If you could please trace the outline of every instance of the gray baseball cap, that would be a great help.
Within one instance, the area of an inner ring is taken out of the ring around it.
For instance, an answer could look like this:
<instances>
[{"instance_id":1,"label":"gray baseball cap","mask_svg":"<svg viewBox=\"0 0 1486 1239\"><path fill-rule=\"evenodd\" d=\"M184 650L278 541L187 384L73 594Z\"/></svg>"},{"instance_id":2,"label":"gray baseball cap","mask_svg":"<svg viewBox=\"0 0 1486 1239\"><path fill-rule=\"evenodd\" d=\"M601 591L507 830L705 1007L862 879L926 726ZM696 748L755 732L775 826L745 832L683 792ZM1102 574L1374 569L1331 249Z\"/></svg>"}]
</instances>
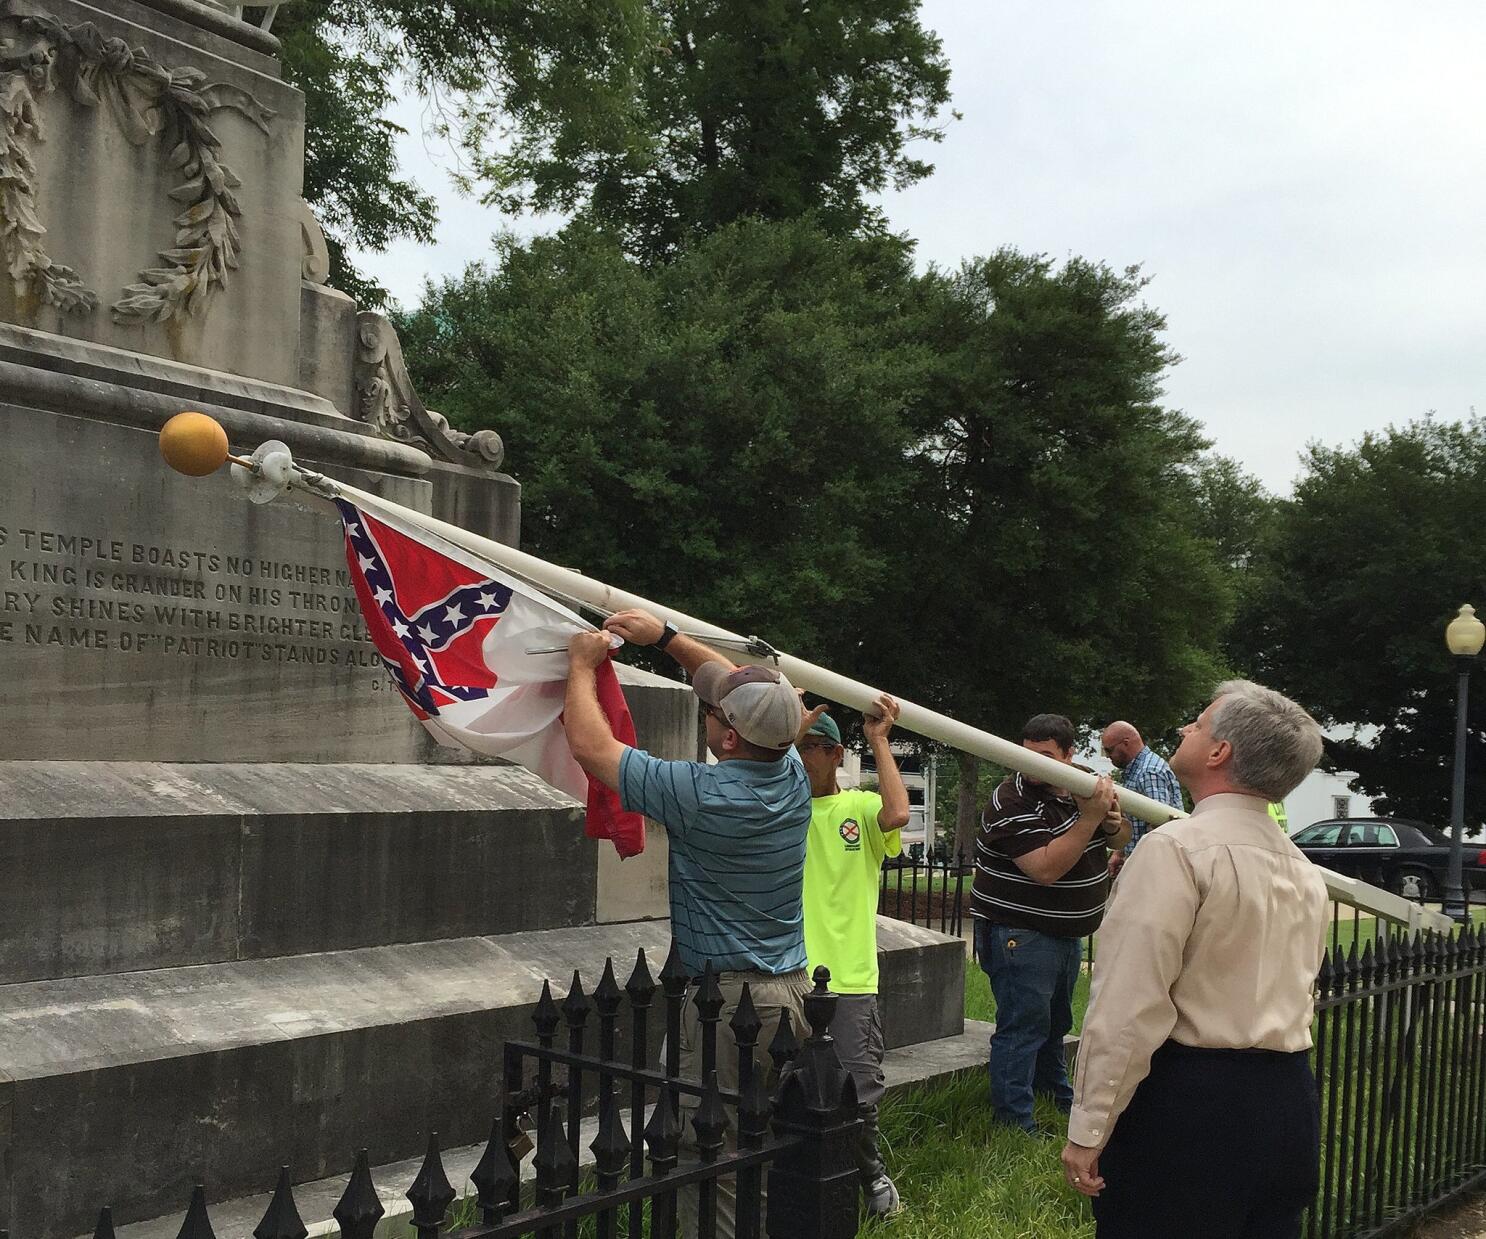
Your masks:
<instances>
[{"instance_id":1,"label":"gray baseball cap","mask_svg":"<svg viewBox=\"0 0 1486 1239\"><path fill-rule=\"evenodd\" d=\"M803 717L803 710L797 691L781 673L769 668L751 665L738 668L730 672L719 662L712 661L702 665L693 677L692 688L702 701L721 710L729 725L747 741L764 748L785 750L795 742Z\"/></svg>"}]
</instances>

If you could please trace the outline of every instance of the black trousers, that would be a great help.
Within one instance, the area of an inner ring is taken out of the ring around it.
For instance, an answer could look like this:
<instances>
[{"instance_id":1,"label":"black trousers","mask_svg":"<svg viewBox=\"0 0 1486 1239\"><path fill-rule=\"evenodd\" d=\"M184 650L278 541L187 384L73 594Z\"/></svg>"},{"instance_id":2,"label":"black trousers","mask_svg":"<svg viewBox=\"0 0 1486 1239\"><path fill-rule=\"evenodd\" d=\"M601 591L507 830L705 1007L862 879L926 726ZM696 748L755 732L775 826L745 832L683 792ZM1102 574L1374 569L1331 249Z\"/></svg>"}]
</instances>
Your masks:
<instances>
[{"instance_id":1,"label":"black trousers","mask_svg":"<svg viewBox=\"0 0 1486 1239\"><path fill-rule=\"evenodd\" d=\"M1119 1119L1098 1166L1107 1185L1093 1203L1098 1239L1299 1239L1302 1210L1315 1198L1319 1180L1319 1111L1316 1085L1305 1053L1199 1049L1168 1042L1154 1054L1150 1072Z\"/></svg>"}]
</instances>

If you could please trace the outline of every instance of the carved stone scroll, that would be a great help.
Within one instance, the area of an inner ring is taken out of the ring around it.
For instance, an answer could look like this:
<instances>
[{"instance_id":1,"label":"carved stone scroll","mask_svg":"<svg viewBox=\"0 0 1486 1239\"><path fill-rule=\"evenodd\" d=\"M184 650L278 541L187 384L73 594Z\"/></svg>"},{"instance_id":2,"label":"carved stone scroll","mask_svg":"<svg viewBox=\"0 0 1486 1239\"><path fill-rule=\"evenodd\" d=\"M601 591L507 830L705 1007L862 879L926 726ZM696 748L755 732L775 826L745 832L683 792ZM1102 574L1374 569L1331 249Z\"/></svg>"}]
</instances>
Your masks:
<instances>
[{"instance_id":1,"label":"carved stone scroll","mask_svg":"<svg viewBox=\"0 0 1486 1239\"><path fill-rule=\"evenodd\" d=\"M300 199L298 203L298 213L303 250L301 275L304 280L316 285L325 285L328 281L330 270L330 256L323 230L312 210L304 200Z\"/></svg>"},{"instance_id":2,"label":"carved stone scroll","mask_svg":"<svg viewBox=\"0 0 1486 1239\"><path fill-rule=\"evenodd\" d=\"M443 460L495 471L504 460L504 445L496 431L483 430L470 434L453 429L441 414L427 409L418 397L405 364L399 340L391 322L377 311L362 311L357 317L359 345L355 373L359 417L386 437L425 448Z\"/></svg>"}]
</instances>

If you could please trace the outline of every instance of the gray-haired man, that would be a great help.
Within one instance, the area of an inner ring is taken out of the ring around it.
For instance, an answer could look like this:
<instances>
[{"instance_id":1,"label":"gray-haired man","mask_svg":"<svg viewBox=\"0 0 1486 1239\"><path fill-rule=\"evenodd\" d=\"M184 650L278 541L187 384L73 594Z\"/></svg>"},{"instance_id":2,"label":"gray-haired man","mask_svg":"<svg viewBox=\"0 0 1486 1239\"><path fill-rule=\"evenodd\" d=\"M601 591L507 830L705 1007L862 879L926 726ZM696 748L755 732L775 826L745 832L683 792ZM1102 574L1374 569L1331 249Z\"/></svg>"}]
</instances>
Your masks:
<instances>
[{"instance_id":1,"label":"gray-haired man","mask_svg":"<svg viewBox=\"0 0 1486 1239\"><path fill-rule=\"evenodd\" d=\"M1319 1144L1316 1086L1308 1064L1315 983L1328 926L1328 895L1320 873L1268 816L1267 803L1283 799L1313 769L1321 754L1321 729L1299 705L1248 680L1220 684L1211 704L1186 729L1171 766L1196 803L1193 814L1150 833L1127 862L1102 929L1091 998L1081 1036L1075 1095L1063 1161L1069 1184L1094 1199L1098 1239L1296 1239L1302 1211L1318 1189Z\"/></svg>"}]
</instances>

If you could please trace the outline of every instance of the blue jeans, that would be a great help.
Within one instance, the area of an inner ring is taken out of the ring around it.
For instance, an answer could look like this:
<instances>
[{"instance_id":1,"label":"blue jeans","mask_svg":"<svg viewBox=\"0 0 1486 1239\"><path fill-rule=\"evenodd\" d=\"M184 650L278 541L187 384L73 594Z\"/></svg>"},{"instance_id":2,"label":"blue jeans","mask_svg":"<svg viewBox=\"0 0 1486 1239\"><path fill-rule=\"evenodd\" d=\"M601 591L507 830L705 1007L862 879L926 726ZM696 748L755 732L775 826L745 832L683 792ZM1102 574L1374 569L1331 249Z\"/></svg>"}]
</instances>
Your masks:
<instances>
[{"instance_id":1,"label":"blue jeans","mask_svg":"<svg viewBox=\"0 0 1486 1239\"><path fill-rule=\"evenodd\" d=\"M975 927L976 957L989 978L996 1005L996 1026L990 1039L989 1078L991 1103L997 1119L1033 1132L1033 1094L1046 1093L1065 1112L1071 1107L1073 1095L1067 1074L1063 1040L1072 1027L1072 998L1081 963L1082 941L977 920Z\"/></svg>"}]
</instances>

